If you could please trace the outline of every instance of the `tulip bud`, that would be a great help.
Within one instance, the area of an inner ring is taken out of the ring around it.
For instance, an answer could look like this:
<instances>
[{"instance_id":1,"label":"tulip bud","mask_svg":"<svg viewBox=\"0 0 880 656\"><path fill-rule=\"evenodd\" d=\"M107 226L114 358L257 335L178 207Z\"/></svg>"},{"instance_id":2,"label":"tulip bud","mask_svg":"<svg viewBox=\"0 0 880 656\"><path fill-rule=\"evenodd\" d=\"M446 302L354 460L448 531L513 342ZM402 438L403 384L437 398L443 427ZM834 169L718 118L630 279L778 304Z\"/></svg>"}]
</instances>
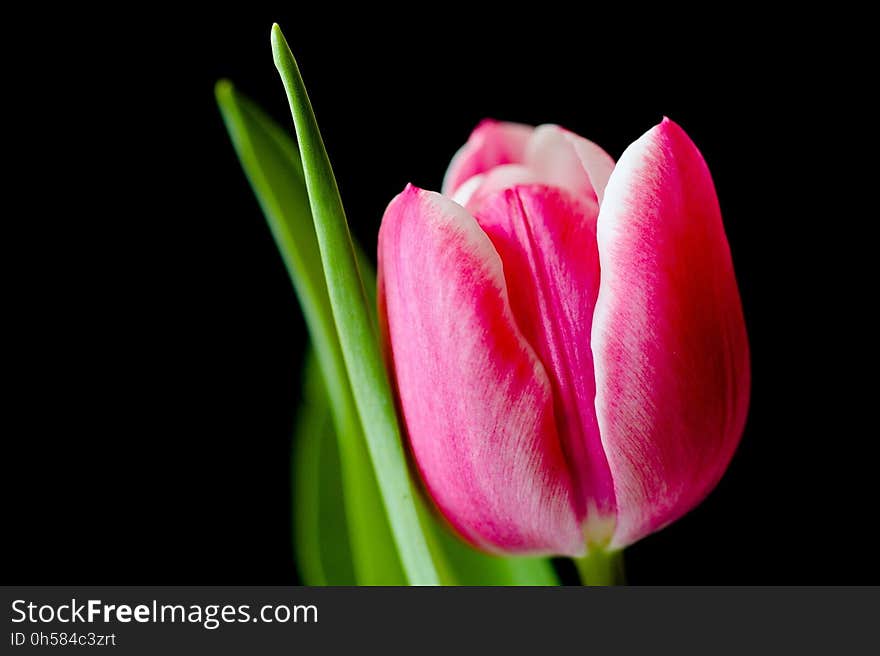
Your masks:
<instances>
[{"instance_id":1,"label":"tulip bud","mask_svg":"<svg viewBox=\"0 0 880 656\"><path fill-rule=\"evenodd\" d=\"M666 118L626 149L617 165L600 147L558 127L483 122L453 159L440 194L408 186L386 209L379 237L379 308L389 360L412 453L429 495L452 526L475 546L495 553L581 555L592 547L619 549L674 521L700 502L720 479L740 438L747 413L750 373L747 337L731 259L711 176L697 148L680 127Z\"/></svg>"}]
</instances>

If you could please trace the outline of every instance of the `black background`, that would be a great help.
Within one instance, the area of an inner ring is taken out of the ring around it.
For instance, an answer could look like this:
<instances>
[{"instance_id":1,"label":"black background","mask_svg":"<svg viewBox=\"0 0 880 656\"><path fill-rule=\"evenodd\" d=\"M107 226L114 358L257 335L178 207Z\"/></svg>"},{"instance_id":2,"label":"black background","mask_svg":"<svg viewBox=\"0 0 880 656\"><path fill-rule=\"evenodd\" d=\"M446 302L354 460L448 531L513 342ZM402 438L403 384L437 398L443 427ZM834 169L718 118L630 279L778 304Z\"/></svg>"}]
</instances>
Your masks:
<instances>
[{"instance_id":1,"label":"black background","mask_svg":"<svg viewBox=\"0 0 880 656\"><path fill-rule=\"evenodd\" d=\"M740 449L718 489L689 516L626 551L630 583L863 583L880 581L872 531L876 516L875 427L867 421L868 387L850 371L871 375L866 353L858 347L868 310L851 268L866 210L844 211L839 199L847 193L830 178L847 164L844 133L850 98L832 57L855 58L827 39L833 28L729 13L609 17L541 6L518 15L447 6L383 15L331 7L312 15L287 2L286 9L155 13L48 15L5 22L8 64L5 138L11 171L4 174L9 294L9 416L20 421L4 435L6 583L261 584L297 582L290 540L289 452L304 335L297 303L274 244L231 148L213 99L213 82L227 76L288 127L286 100L270 56L269 27L278 20L302 68L356 237L372 252L384 205L408 182L437 189L450 156L483 116L533 123L557 122L603 145L614 157L665 114L681 124L700 147L715 177L742 294L751 342L754 380L749 420Z\"/></svg>"}]
</instances>

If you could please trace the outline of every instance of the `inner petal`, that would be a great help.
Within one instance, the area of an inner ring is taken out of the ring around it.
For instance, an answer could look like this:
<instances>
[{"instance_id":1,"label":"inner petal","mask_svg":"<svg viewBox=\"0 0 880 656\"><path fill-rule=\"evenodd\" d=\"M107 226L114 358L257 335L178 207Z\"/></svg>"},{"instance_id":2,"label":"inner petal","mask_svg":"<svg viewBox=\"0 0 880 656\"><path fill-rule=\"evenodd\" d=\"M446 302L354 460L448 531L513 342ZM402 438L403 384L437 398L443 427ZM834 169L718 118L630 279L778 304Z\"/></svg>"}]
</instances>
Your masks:
<instances>
[{"instance_id":1,"label":"inner petal","mask_svg":"<svg viewBox=\"0 0 880 656\"><path fill-rule=\"evenodd\" d=\"M473 177L460 187L453 199L463 205L473 214L477 213L486 200L496 195L498 191L518 185L545 183L549 182L542 178L538 172L520 164L507 164L495 167L486 173Z\"/></svg>"},{"instance_id":2,"label":"inner petal","mask_svg":"<svg viewBox=\"0 0 880 656\"><path fill-rule=\"evenodd\" d=\"M609 177L615 166L614 160L598 145L557 125L545 124L534 129L525 150L523 164L537 172L545 183L560 186L577 195L601 204Z\"/></svg>"},{"instance_id":3,"label":"inner petal","mask_svg":"<svg viewBox=\"0 0 880 656\"><path fill-rule=\"evenodd\" d=\"M586 530L588 541L601 542L610 538L615 510L614 492L607 460L600 438L595 410L595 382L590 337L593 312L598 292L600 276L596 232L597 204L556 186L530 184L503 189L485 200L476 212L477 219L500 255L509 291L512 311L519 327L547 369L553 389L555 419L582 511L587 514Z\"/></svg>"},{"instance_id":4,"label":"inner petal","mask_svg":"<svg viewBox=\"0 0 880 656\"><path fill-rule=\"evenodd\" d=\"M451 197L466 181L475 176L483 174L500 165L522 162L527 143L533 131L531 126L516 123L502 122L487 119L481 122L472 133L467 142L454 156L447 170L442 187L443 194Z\"/></svg>"}]
</instances>

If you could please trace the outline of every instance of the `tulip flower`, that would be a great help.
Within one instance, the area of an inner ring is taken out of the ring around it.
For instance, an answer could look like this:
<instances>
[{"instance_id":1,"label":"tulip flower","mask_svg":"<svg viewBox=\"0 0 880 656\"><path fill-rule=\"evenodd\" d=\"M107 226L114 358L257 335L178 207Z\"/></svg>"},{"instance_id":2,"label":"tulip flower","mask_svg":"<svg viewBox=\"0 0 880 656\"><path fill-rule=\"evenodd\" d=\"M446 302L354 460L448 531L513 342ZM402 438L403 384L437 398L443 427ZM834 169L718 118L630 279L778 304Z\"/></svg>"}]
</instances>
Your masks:
<instances>
[{"instance_id":1,"label":"tulip flower","mask_svg":"<svg viewBox=\"0 0 880 656\"><path fill-rule=\"evenodd\" d=\"M441 194L409 186L388 205L379 236L379 309L389 365L412 455L428 495L455 530L471 543L491 553L581 556L594 550L618 550L669 524L697 505L720 480L740 439L747 412L750 382L748 343L736 280L713 183L705 161L685 131L666 118L629 146L616 164L599 146L559 127L482 122L450 164Z\"/></svg>"}]
</instances>

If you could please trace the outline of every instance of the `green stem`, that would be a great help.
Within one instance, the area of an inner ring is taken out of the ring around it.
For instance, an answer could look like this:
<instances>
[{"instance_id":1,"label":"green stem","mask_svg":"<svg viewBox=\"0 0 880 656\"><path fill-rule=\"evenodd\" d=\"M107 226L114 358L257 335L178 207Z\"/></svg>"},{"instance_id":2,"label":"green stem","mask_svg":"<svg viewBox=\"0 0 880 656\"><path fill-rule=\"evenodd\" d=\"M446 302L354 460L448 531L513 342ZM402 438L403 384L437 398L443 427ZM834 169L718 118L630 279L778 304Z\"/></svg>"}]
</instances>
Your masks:
<instances>
[{"instance_id":1,"label":"green stem","mask_svg":"<svg viewBox=\"0 0 880 656\"><path fill-rule=\"evenodd\" d=\"M608 586L625 584L623 550L611 551L606 551L594 548L587 556L573 559L579 573L582 585L587 586Z\"/></svg>"}]
</instances>

